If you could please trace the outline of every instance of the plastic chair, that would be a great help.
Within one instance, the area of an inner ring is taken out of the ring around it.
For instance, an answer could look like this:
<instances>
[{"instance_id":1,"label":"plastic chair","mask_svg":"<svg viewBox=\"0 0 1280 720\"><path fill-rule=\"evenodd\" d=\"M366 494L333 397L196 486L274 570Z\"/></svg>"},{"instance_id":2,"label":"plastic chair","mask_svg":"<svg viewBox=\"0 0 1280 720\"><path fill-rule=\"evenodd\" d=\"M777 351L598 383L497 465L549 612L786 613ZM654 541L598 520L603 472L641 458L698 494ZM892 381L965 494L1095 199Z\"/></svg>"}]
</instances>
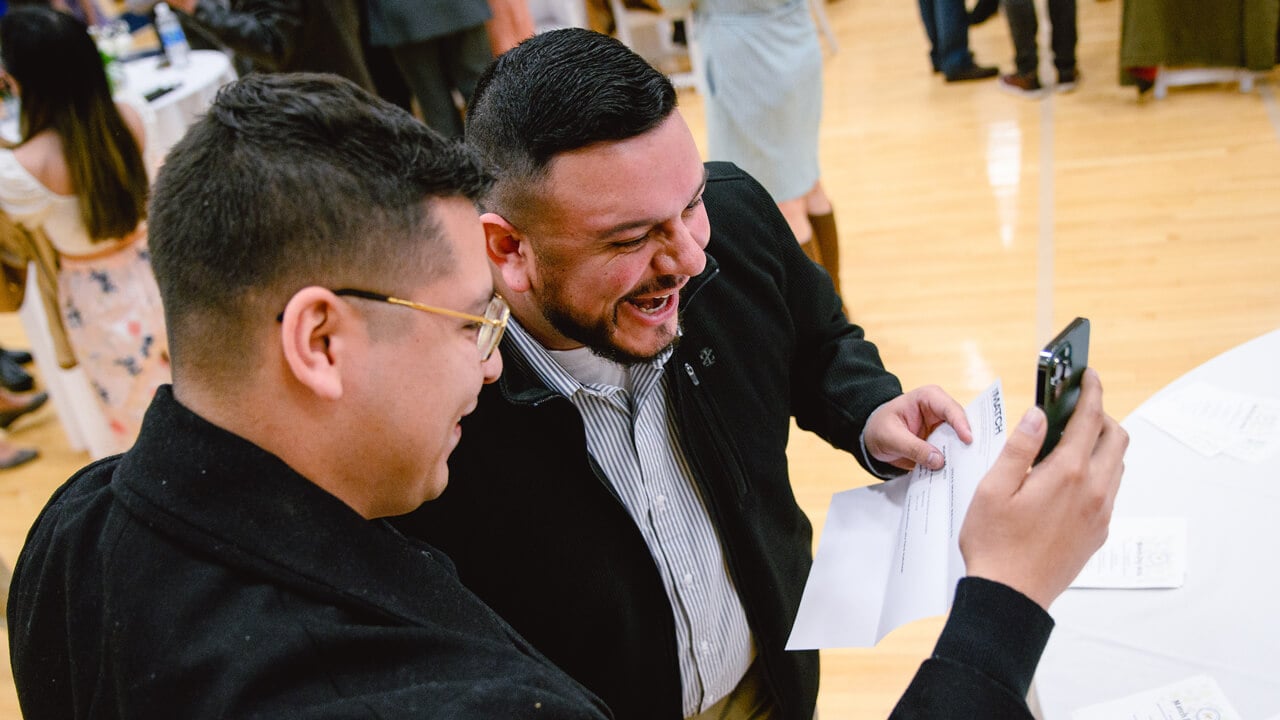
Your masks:
<instances>
[{"instance_id":1,"label":"plastic chair","mask_svg":"<svg viewBox=\"0 0 1280 720\"><path fill-rule=\"evenodd\" d=\"M693 88L705 94L702 84L702 62L696 46L693 13L689 7L673 8L661 12L627 8L621 0L608 0L616 25L616 36L624 44L645 58L658 69L666 74L677 88ZM671 40L676 21L683 21L686 44L682 47Z\"/></svg>"}]
</instances>

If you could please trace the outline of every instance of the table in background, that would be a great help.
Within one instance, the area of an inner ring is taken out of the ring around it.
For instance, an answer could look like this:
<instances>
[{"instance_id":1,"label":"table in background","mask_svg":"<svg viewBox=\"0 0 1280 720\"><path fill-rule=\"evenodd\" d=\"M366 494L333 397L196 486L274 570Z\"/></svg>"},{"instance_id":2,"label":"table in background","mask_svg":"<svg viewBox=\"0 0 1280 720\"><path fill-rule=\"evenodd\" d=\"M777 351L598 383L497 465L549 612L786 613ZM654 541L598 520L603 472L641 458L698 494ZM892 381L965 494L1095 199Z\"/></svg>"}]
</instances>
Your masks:
<instances>
[{"instance_id":1,"label":"table in background","mask_svg":"<svg viewBox=\"0 0 1280 720\"><path fill-rule=\"evenodd\" d=\"M1124 0L1120 54L1121 81L1129 82L1128 69L1135 67L1157 68L1155 87L1157 97L1163 97L1167 86L1227 82L1239 82L1242 91L1251 91L1256 74L1270 71L1276 64L1277 25L1280 21L1280 0Z\"/></svg>"},{"instance_id":2,"label":"table in background","mask_svg":"<svg viewBox=\"0 0 1280 720\"><path fill-rule=\"evenodd\" d=\"M1132 440L1126 456L1126 470L1113 516L1186 517L1188 525L1186 582L1177 589L1120 590L1072 589L1063 594L1051 609L1057 623L1035 682L1045 720L1067 720L1075 709L1168 685L1198 674L1213 676L1242 718L1259 720L1280 714L1280 528L1280 456L1255 465L1224 455L1207 457L1182 444L1139 416L1141 408L1123 422ZM1280 329L1246 343L1202 365L1160 391L1151 401L1190 383L1203 382L1224 390L1280 399Z\"/></svg>"},{"instance_id":3,"label":"table in background","mask_svg":"<svg viewBox=\"0 0 1280 720\"><path fill-rule=\"evenodd\" d=\"M237 78L236 73L227 55L221 52L209 50L195 50L190 52L190 63L184 68L169 67L162 56L146 57L124 63L125 83L120 94L131 99L131 104L142 107L146 127L146 151L148 167L154 171L172 146L182 137L189 125L210 106L219 88ZM152 101L137 102L149 92L165 87L175 88Z\"/></svg>"}]
</instances>

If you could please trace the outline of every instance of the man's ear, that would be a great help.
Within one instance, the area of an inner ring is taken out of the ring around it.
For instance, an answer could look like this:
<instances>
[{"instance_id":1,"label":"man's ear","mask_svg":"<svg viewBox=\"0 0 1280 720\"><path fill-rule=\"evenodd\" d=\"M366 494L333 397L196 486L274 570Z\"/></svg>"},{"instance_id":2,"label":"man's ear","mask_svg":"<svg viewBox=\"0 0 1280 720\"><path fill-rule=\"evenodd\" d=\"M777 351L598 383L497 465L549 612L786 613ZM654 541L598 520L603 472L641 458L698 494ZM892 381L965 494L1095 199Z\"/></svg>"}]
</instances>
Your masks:
<instances>
[{"instance_id":1,"label":"man's ear","mask_svg":"<svg viewBox=\"0 0 1280 720\"><path fill-rule=\"evenodd\" d=\"M305 387L322 399L333 400L341 398L343 391L342 373L344 356L351 348L349 335L354 325L352 314L328 289L313 286L301 289L290 298L282 315L280 334L284 359L292 375Z\"/></svg>"},{"instance_id":2,"label":"man's ear","mask_svg":"<svg viewBox=\"0 0 1280 720\"><path fill-rule=\"evenodd\" d=\"M480 216L486 239L486 248L489 259L500 275L503 282L511 291L518 293L526 292L529 288L531 275L534 269L532 265L533 254L529 241L522 232L497 213L487 212Z\"/></svg>"}]
</instances>

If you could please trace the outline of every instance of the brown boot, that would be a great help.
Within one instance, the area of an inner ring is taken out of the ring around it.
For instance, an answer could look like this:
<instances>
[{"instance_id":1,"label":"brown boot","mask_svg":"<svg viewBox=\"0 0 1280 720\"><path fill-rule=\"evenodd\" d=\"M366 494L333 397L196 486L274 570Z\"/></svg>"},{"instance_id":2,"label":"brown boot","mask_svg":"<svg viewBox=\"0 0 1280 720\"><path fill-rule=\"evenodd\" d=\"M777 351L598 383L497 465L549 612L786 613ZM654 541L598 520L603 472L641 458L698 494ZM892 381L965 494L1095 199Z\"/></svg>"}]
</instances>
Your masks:
<instances>
[{"instance_id":1,"label":"brown boot","mask_svg":"<svg viewBox=\"0 0 1280 720\"><path fill-rule=\"evenodd\" d=\"M815 263L822 265L821 257L817 242L811 237L808 241L800 243L800 247L806 256Z\"/></svg>"},{"instance_id":2,"label":"brown boot","mask_svg":"<svg viewBox=\"0 0 1280 720\"><path fill-rule=\"evenodd\" d=\"M809 215L808 219L813 230L813 239L809 244L817 246L817 253L820 258L819 262L827 271L831 277L837 293L842 295L840 276L840 257L838 235L833 212L829 212L821 215Z\"/></svg>"}]
</instances>

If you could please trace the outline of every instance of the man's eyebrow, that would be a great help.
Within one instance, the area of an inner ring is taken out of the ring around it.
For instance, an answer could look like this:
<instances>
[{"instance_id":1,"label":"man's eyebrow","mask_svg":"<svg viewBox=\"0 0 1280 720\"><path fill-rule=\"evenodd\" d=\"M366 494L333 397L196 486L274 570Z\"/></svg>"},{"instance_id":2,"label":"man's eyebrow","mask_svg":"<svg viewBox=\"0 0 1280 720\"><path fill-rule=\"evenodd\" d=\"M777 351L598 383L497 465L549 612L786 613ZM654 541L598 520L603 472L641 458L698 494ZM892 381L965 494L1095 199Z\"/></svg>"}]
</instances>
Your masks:
<instances>
[{"instance_id":1,"label":"man's eyebrow","mask_svg":"<svg viewBox=\"0 0 1280 720\"><path fill-rule=\"evenodd\" d=\"M622 222L608 228L599 233L600 238L609 238L627 231L652 227L663 222L665 218L660 219L647 219L627 221ZM686 206L691 205L704 193L707 184L708 172L704 166L702 180L697 190L690 198Z\"/></svg>"}]
</instances>

